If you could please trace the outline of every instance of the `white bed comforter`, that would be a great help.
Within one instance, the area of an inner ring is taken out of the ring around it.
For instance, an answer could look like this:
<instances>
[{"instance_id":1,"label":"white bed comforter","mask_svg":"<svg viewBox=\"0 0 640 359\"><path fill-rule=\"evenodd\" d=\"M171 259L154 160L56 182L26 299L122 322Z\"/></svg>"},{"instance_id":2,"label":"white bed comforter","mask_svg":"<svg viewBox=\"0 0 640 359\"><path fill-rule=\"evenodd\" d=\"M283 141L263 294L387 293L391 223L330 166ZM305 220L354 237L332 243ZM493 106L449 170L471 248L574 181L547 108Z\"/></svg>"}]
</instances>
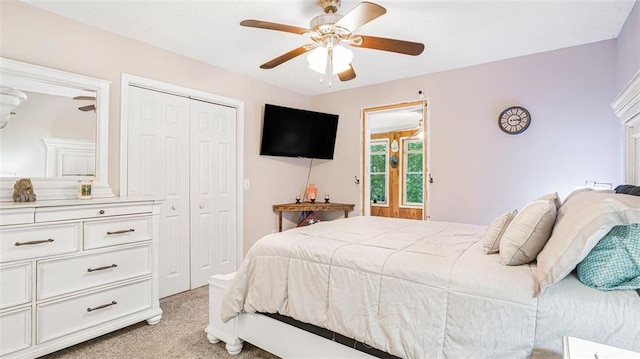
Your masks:
<instances>
[{"instance_id":1,"label":"white bed comforter","mask_svg":"<svg viewBox=\"0 0 640 359\"><path fill-rule=\"evenodd\" d=\"M340 333L397 356L408 358L510 358L548 357L561 353L563 334L640 351L640 297L634 292L602 292L584 286L572 275L550 288L539 298L534 298L535 280L531 265L509 267L499 264L498 255L484 255L480 239L486 227L444 222L431 222L373 217L353 217L290 230L264 237L251 249L224 297L220 315L225 322L242 312L275 312Z\"/></svg>"}]
</instances>

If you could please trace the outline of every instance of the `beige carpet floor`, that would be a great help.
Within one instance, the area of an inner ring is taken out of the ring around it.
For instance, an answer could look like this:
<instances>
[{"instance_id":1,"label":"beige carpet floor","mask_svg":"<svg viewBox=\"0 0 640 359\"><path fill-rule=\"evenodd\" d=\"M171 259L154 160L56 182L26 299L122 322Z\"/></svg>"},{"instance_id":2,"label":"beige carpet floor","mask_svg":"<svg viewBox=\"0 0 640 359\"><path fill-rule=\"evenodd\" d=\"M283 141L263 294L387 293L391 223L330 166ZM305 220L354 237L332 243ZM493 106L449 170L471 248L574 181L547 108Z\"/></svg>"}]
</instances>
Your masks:
<instances>
[{"instance_id":1,"label":"beige carpet floor","mask_svg":"<svg viewBox=\"0 0 640 359\"><path fill-rule=\"evenodd\" d=\"M42 357L48 359L92 358L99 359L142 358L157 359L161 358L210 359L214 358L255 359L273 359L277 357L247 343L240 354L235 356L228 355L223 342L212 344L208 342L204 330L208 321L208 286L197 289L162 299L160 305L163 311L163 316L161 322L152 326L142 322Z\"/></svg>"}]
</instances>

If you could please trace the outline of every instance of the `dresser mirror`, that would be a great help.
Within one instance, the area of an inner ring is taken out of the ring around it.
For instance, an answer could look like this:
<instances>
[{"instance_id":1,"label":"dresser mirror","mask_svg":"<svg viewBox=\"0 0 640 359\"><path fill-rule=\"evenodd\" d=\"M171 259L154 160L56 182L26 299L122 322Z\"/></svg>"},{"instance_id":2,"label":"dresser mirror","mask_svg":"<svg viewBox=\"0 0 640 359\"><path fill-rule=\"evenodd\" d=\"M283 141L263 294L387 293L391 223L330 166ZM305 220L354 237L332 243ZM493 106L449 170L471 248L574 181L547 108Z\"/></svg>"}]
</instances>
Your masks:
<instances>
[{"instance_id":1,"label":"dresser mirror","mask_svg":"<svg viewBox=\"0 0 640 359\"><path fill-rule=\"evenodd\" d=\"M20 178L31 178L38 200L75 198L78 180L93 180L92 192L94 197L112 197L113 193L107 183L108 146L108 110L109 82L94 78L3 58L0 58L0 201L11 201L14 182Z\"/></svg>"}]
</instances>

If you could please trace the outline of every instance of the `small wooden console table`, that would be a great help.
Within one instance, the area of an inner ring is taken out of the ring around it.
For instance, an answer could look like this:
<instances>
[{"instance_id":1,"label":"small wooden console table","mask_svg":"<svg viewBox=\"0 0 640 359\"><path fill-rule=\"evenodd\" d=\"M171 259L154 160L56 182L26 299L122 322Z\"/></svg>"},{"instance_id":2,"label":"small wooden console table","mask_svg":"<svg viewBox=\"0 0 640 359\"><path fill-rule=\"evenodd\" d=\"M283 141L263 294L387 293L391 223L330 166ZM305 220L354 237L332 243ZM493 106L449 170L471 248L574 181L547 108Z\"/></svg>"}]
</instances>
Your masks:
<instances>
[{"instance_id":1,"label":"small wooden console table","mask_svg":"<svg viewBox=\"0 0 640 359\"><path fill-rule=\"evenodd\" d=\"M344 217L348 219L348 213L354 209L355 205L353 204L331 203L318 202L314 203L308 202L303 202L301 203L295 203L279 204L273 205L273 211L278 212L279 220L279 232L283 231L282 230L282 220L283 212L293 212L316 211L344 211Z\"/></svg>"}]
</instances>

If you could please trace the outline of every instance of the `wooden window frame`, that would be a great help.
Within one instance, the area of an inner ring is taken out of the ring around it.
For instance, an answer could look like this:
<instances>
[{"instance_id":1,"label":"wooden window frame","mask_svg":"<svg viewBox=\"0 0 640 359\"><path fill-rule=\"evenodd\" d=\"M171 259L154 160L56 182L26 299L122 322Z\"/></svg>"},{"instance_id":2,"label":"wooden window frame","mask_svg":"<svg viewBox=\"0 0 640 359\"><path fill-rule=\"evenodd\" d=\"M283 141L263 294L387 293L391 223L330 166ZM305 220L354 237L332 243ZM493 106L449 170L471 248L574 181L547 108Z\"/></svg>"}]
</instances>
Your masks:
<instances>
[{"instance_id":1,"label":"wooden window frame","mask_svg":"<svg viewBox=\"0 0 640 359\"><path fill-rule=\"evenodd\" d=\"M401 180L399 182L401 197L399 205L400 208L422 208L424 200L424 187L423 190L423 198L421 203L407 203L406 198L407 169L407 165L408 155L412 153L417 154L423 154L423 160L422 169L421 173L423 177L423 184L424 182L425 171L424 168L424 140L419 138L411 137L402 137L401 140L402 144L401 149L401 157L402 159L400 165ZM415 151L409 152L407 148L410 142L423 142L423 147L422 151Z\"/></svg>"},{"instance_id":2,"label":"wooden window frame","mask_svg":"<svg viewBox=\"0 0 640 359\"><path fill-rule=\"evenodd\" d=\"M385 201L383 202L373 203L373 201L370 203L372 206L387 207L389 206L389 171L388 167L389 155L389 150L390 144L388 138L372 140L370 142L369 158L370 157L375 154L381 154L380 152L371 152L371 146L384 143L385 147L385 153L384 151L385 159L384 173L385 177ZM370 172L368 181L371 183L371 176L375 174L379 175L382 173L378 172L374 173Z\"/></svg>"}]
</instances>

